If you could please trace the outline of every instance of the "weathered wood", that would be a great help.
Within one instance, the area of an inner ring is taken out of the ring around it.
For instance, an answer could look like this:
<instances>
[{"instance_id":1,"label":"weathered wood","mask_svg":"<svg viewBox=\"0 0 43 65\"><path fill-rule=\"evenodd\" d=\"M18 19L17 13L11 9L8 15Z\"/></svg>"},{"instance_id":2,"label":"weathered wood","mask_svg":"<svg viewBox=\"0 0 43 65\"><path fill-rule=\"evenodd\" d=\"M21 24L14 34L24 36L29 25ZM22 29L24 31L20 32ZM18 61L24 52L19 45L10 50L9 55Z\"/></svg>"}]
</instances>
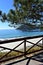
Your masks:
<instances>
[{"instance_id":1,"label":"weathered wood","mask_svg":"<svg viewBox=\"0 0 43 65\"><path fill-rule=\"evenodd\" d=\"M24 55L25 59L27 58L26 55L31 54L36 52L41 51L43 50L43 48L39 50L33 51L28 53L28 51L34 47L35 45L41 47L41 46L37 44L42 40L42 46L43 44L43 38L42 38L37 42L36 43L36 44L33 43L26 40L31 39L43 37L43 35L39 35L41 36L37 36L25 37L14 39L12 39L0 41L0 44L4 44L12 42L23 41L21 43L16 46L16 47L12 49L1 46L0 47L1 48L5 49L10 50L9 52L0 58L0 63L3 62L11 60L16 58L23 57ZM5 56L12 52L13 51L20 52L22 54L14 57L12 57L5 59L3 59ZM14 50L22 44L24 43L24 52L18 50ZM26 42L30 42L28 43L33 44L32 48L31 46L26 52Z\"/></svg>"},{"instance_id":2,"label":"weathered wood","mask_svg":"<svg viewBox=\"0 0 43 65\"><path fill-rule=\"evenodd\" d=\"M24 57L26 57L26 40L24 40Z\"/></svg>"}]
</instances>

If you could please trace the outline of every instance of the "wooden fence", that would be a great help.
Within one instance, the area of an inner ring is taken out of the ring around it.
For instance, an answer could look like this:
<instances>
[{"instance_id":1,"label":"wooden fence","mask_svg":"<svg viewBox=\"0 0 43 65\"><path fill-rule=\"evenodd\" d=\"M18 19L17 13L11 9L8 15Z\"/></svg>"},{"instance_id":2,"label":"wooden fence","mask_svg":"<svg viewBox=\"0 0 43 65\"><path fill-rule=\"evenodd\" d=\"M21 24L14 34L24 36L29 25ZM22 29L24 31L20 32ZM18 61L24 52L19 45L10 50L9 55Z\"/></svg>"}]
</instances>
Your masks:
<instances>
[{"instance_id":1,"label":"wooden fence","mask_svg":"<svg viewBox=\"0 0 43 65\"><path fill-rule=\"evenodd\" d=\"M20 58L24 56L25 57L21 60L13 62L11 62L8 64L6 65L11 65L25 60L28 59L29 59L27 63L25 64L28 65L30 60L33 59L35 60L37 59L32 58L36 55L38 55L36 54L32 56L28 57L27 56L29 55L33 53L33 54L37 52L40 52L43 53L43 35L39 35L41 36L35 36L29 37L25 37L13 39L5 40L0 41L0 49L1 47L4 51L6 49L11 51L8 51L7 53L0 57L0 63L4 62L18 58ZM18 42L19 41L23 41L17 45L17 46L12 49L10 48L5 47L3 46L5 45L1 46L3 44L8 44L12 42ZM21 54L16 56L5 58L8 54L12 52L13 51L20 53ZM24 44L24 49L23 47L24 51L17 50L15 49L21 45ZM40 38L40 40L38 40L35 44L32 42L27 40L32 39L37 39L35 38ZM28 51L35 47L36 46L37 46L41 48L42 49L40 49L30 52ZM26 43L27 41L29 45L29 43L33 45L31 46L26 50ZM40 45L39 42L42 41L42 43ZM39 55L41 53L38 53L38 54ZM37 60L37 61L41 61L39 60ZM0 51L1 53L1 49Z\"/></svg>"}]
</instances>

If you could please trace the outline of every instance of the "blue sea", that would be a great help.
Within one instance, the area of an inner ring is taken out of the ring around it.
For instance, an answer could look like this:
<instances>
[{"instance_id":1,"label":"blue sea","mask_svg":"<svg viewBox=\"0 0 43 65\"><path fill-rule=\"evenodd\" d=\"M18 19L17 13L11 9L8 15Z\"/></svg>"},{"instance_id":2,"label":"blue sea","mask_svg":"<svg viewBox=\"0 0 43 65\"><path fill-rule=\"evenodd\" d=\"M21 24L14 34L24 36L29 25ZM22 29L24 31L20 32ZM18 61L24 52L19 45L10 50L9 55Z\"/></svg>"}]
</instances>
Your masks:
<instances>
[{"instance_id":1,"label":"blue sea","mask_svg":"<svg viewBox=\"0 0 43 65\"><path fill-rule=\"evenodd\" d=\"M27 37L39 35L43 35L43 31L37 31L39 30L35 31L37 30L31 31L24 31L13 29L0 29L0 40L4 40L12 38L16 38L25 37L29 36ZM3 47L12 48L13 48L18 45L21 41L17 41L19 42L16 42L8 44L3 44L5 45L2 44ZM20 45L17 49L17 50L20 49L24 48L24 44ZM31 44L27 43L26 46L31 46ZM31 40L31 41L35 43L39 40L38 38L36 42ZM7 52L9 50L5 50L2 52Z\"/></svg>"},{"instance_id":2,"label":"blue sea","mask_svg":"<svg viewBox=\"0 0 43 65\"><path fill-rule=\"evenodd\" d=\"M24 31L13 29L0 29L0 39L13 38L23 37L27 37L28 36L29 37L30 36L43 35L43 31Z\"/></svg>"}]
</instances>

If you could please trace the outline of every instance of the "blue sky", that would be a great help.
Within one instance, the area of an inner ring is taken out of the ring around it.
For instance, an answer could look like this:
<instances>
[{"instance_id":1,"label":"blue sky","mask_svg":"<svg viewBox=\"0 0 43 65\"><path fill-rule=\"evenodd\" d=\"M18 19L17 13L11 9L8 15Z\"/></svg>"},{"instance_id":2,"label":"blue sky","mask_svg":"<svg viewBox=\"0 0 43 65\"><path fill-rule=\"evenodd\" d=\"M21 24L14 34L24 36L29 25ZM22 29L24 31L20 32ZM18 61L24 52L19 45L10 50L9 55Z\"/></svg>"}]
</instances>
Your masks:
<instances>
[{"instance_id":1,"label":"blue sky","mask_svg":"<svg viewBox=\"0 0 43 65\"><path fill-rule=\"evenodd\" d=\"M0 0L0 10L4 11L2 12L5 13L3 12L8 13L9 10L13 8L13 0ZM11 28L9 27L7 21L6 23L2 23L0 20L0 29L4 29L7 28L5 29Z\"/></svg>"}]
</instances>

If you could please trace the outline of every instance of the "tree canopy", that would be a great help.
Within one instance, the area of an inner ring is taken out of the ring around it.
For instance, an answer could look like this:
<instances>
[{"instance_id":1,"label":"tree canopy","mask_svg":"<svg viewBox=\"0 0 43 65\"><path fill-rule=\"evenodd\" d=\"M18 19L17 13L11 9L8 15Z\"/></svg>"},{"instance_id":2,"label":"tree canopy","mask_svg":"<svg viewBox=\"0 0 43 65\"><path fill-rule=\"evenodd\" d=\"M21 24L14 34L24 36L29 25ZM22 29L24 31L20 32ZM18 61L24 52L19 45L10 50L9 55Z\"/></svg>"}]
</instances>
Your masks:
<instances>
[{"instance_id":1,"label":"tree canopy","mask_svg":"<svg viewBox=\"0 0 43 65\"><path fill-rule=\"evenodd\" d=\"M13 5L14 9L10 9L8 13L9 14L4 13L3 14L1 10L0 13L0 20L3 22L5 22L7 19L8 23L9 21L12 26L16 24L23 24L28 23L29 20L32 20L32 22L37 22L39 20L41 23L43 20L43 0L13 0ZM9 5L10 5L10 4L9 3Z\"/></svg>"}]
</instances>

